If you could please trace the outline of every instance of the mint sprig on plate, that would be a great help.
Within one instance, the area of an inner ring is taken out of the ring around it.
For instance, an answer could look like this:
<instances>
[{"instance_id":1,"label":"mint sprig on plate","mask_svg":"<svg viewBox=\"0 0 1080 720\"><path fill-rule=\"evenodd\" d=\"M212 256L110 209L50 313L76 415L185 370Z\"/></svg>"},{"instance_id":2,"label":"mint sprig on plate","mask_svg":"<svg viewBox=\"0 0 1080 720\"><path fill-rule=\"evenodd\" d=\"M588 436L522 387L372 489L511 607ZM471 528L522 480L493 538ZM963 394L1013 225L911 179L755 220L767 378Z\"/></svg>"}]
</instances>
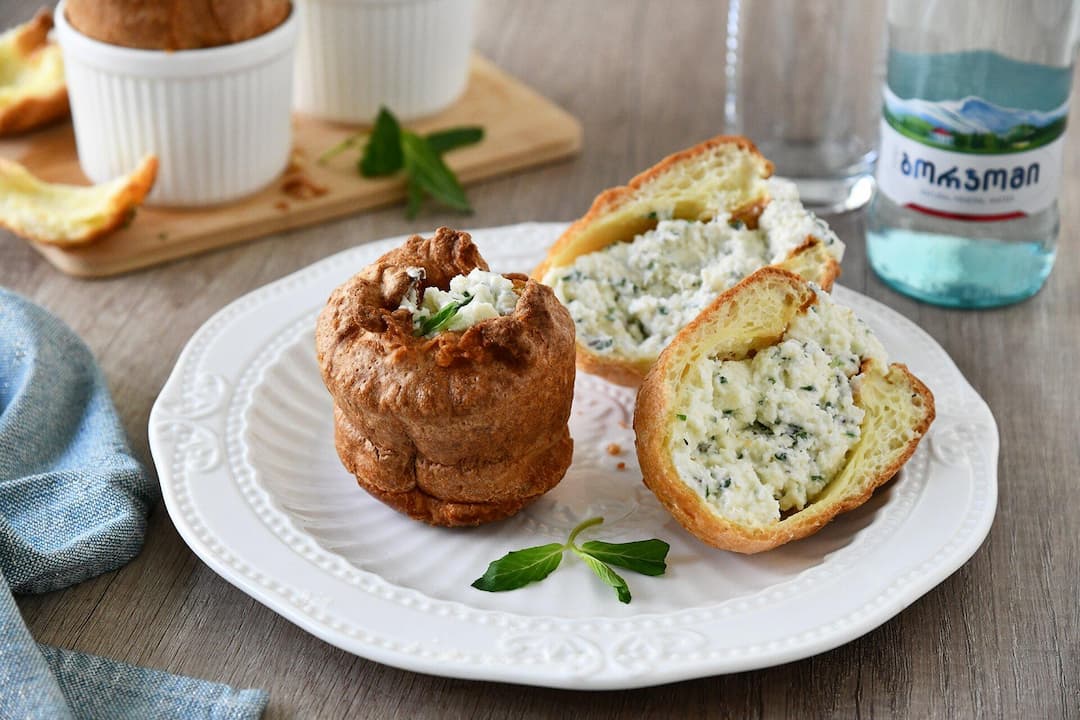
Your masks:
<instances>
[{"instance_id":1,"label":"mint sprig on plate","mask_svg":"<svg viewBox=\"0 0 1080 720\"><path fill-rule=\"evenodd\" d=\"M472 209L456 174L444 163L443 154L479 142L484 138L484 128L473 126L458 127L439 131L423 136L403 128L397 119L385 106L379 112L370 133L362 133L349 137L323 153L318 160L322 162L363 143L363 149L358 165L359 173L366 178L387 177L403 171L406 179L407 197L406 215L411 219L417 215L425 199L429 197L451 208L470 213Z\"/></svg>"},{"instance_id":2,"label":"mint sprig on plate","mask_svg":"<svg viewBox=\"0 0 1080 720\"><path fill-rule=\"evenodd\" d=\"M489 565L484 575L472 583L472 587L489 592L499 592L517 589L531 583L543 580L558 568L566 550L570 550L585 562L601 580L614 589L620 602L628 603L632 600L627 582L610 567L612 565L650 576L661 576L666 570L666 556L671 546L658 538L625 543L610 543L599 541L588 541L579 546L575 542L580 532L604 522L602 517L594 517L583 522L573 529L565 544L554 543L512 551Z\"/></svg>"}]
</instances>

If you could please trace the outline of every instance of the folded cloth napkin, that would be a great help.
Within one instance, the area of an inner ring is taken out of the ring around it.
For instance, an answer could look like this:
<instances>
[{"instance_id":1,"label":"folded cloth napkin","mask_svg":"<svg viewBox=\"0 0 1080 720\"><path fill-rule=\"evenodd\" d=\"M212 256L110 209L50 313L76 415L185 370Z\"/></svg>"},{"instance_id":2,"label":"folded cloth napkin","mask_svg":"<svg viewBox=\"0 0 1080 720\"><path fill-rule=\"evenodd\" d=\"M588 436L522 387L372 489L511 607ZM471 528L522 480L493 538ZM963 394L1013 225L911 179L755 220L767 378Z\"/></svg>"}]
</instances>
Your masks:
<instances>
[{"instance_id":1,"label":"folded cloth napkin","mask_svg":"<svg viewBox=\"0 0 1080 720\"><path fill-rule=\"evenodd\" d=\"M0 718L107 718L111 720L167 718L258 719L269 699L263 690L245 690L128 665L108 659L36 644L23 622L11 592L34 593L55 590L120 567L139 552L145 530L145 518L157 489L129 450L103 378L88 349L65 324L27 300L0 287Z\"/></svg>"}]
</instances>

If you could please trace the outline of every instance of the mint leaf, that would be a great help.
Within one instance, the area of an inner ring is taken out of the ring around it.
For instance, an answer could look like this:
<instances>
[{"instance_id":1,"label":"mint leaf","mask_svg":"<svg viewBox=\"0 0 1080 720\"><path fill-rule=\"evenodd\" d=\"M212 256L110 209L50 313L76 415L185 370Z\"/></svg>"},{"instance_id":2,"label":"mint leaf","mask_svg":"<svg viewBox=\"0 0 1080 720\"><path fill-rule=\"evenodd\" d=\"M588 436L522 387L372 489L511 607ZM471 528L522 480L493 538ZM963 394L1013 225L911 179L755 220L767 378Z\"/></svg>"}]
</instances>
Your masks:
<instances>
[{"instance_id":1,"label":"mint leaf","mask_svg":"<svg viewBox=\"0 0 1080 720\"><path fill-rule=\"evenodd\" d=\"M573 547L577 536L583 531L589 528L603 523L603 517L593 517L580 523L571 531L566 544L567 547Z\"/></svg>"},{"instance_id":2,"label":"mint leaf","mask_svg":"<svg viewBox=\"0 0 1080 720\"><path fill-rule=\"evenodd\" d=\"M409 131L401 131L401 146L403 153L406 172L427 195L456 210L471 212L471 207L458 180L424 138Z\"/></svg>"},{"instance_id":3,"label":"mint leaf","mask_svg":"<svg viewBox=\"0 0 1080 720\"><path fill-rule=\"evenodd\" d=\"M490 564L483 576L472 583L472 587L489 592L498 592L516 589L545 578L559 566L565 546L558 542L511 552Z\"/></svg>"},{"instance_id":4,"label":"mint leaf","mask_svg":"<svg viewBox=\"0 0 1080 720\"><path fill-rule=\"evenodd\" d=\"M462 301L454 301L446 305L442 308L434 315L427 318L422 321L420 327L415 331L415 335L420 336L424 336L436 332L449 324L458 311L470 303L475 296L469 295Z\"/></svg>"},{"instance_id":5,"label":"mint leaf","mask_svg":"<svg viewBox=\"0 0 1080 720\"><path fill-rule=\"evenodd\" d=\"M667 543L656 539L616 544L597 541L586 542L580 547L575 544L576 537L583 531L603 522L603 517L594 517L579 524L571 532L565 544L550 544L512 552L490 564L484 575L473 583L473 587L487 591L511 590L545 578L559 566L562 555L568 549L574 552L601 580L614 589L620 602L628 604L631 600L631 594L626 581L608 566L604 561L649 575L662 575L666 568L665 558L670 547Z\"/></svg>"},{"instance_id":6,"label":"mint leaf","mask_svg":"<svg viewBox=\"0 0 1080 720\"><path fill-rule=\"evenodd\" d=\"M581 545L581 551L605 563L651 576L659 576L666 572L666 557L670 547L668 543L658 539L645 540L625 543L609 543L601 541L588 541Z\"/></svg>"},{"instance_id":7,"label":"mint leaf","mask_svg":"<svg viewBox=\"0 0 1080 720\"><path fill-rule=\"evenodd\" d=\"M593 571L599 578L607 584L615 589L618 598L621 603L628 604L631 600L631 595L627 584L625 580L604 563L576 547L571 548Z\"/></svg>"},{"instance_id":8,"label":"mint leaf","mask_svg":"<svg viewBox=\"0 0 1080 720\"><path fill-rule=\"evenodd\" d=\"M339 154L362 145L362 153L357 165L360 175L366 178L385 177L404 171L407 196L406 214L409 219L416 218L425 198L429 196L450 208L465 212L472 210L459 181L442 159L444 153L479 142L484 138L484 128L477 126L465 126L435 131L424 137L403 129L397 119L388 108L381 106L370 133L359 133L348 137L322 153L317 160L322 164Z\"/></svg>"},{"instance_id":9,"label":"mint leaf","mask_svg":"<svg viewBox=\"0 0 1080 720\"><path fill-rule=\"evenodd\" d=\"M364 177L369 178L392 175L404 167L404 159L401 136L402 132L398 120L383 106L377 115L373 129L365 146L359 165L360 174Z\"/></svg>"},{"instance_id":10,"label":"mint leaf","mask_svg":"<svg viewBox=\"0 0 1080 720\"><path fill-rule=\"evenodd\" d=\"M407 182L407 197L406 216L409 220L416 218L422 205L424 197L424 193L422 189L415 179L410 177Z\"/></svg>"},{"instance_id":11,"label":"mint leaf","mask_svg":"<svg viewBox=\"0 0 1080 720\"><path fill-rule=\"evenodd\" d=\"M337 144L326 150L318 156L317 161L319 164L323 164L344 151L356 147L362 142L366 142L369 136L368 133L358 133L347 137Z\"/></svg>"},{"instance_id":12,"label":"mint leaf","mask_svg":"<svg viewBox=\"0 0 1080 720\"><path fill-rule=\"evenodd\" d=\"M428 134L425 139L432 150L440 156L455 149L480 142L484 136L484 128L477 126L468 126L438 131Z\"/></svg>"}]
</instances>

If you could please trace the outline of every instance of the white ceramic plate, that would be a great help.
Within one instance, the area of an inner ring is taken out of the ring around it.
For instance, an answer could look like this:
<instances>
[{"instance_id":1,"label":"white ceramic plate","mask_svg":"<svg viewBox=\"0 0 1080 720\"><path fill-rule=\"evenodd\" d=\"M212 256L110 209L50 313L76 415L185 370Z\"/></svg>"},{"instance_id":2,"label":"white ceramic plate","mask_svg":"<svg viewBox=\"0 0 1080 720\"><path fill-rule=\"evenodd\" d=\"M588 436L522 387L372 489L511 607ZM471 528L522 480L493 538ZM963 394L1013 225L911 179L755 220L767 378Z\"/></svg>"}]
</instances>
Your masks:
<instances>
[{"instance_id":1,"label":"white ceramic plate","mask_svg":"<svg viewBox=\"0 0 1080 720\"><path fill-rule=\"evenodd\" d=\"M708 548L680 528L642 484L633 449L633 392L579 373L571 424L575 445L573 465L559 486L513 519L475 529L436 529L411 521L370 498L340 466L332 442L331 401L321 382L313 351L313 320L333 288L402 239L354 247L232 302L205 324L185 348L150 415L150 441L168 510L185 541L218 574L291 621L344 650L397 667L440 675L582 689L630 688L774 665L828 650L876 628L943 580L973 555L988 531L995 512L998 435L992 414L941 348L920 328L877 302L840 287L834 296L856 309L878 334L894 359L905 362L935 393L939 417L902 474L862 507L837 519L817 535L761 555L743 556ZM548 580L514 592L485 593L469 587L490 562L510 550L564 539L569 528L595 514L607 519L590 537L621 541L657 536L671 543L668 573L656 579L625 572L634 600L625 606L579 562L570 556ZM555 224L526 224L478 231L473 235L493 270L529 271L565 226Z\"/></svg>"}]
</instances>

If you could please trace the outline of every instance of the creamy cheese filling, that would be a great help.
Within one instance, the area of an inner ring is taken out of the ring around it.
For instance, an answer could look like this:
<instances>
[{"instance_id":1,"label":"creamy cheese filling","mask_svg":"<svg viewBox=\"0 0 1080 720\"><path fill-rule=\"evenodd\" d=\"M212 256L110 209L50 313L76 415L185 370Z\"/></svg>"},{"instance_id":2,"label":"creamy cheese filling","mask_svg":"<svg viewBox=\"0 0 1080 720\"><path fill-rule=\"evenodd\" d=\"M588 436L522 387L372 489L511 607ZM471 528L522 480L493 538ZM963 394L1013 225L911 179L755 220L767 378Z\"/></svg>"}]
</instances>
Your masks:
<instances>
[{"instance_id":1,"label":"creamy cheese filling","mask_svg":"<svg viewBox=\"0 0 1080 720\"><path fill-rule=\"evenodd\" d=\"M423 274L423 268L408 268L407 272L414 282L399 304L399 309L407 309L412 313L414 332L430 337L444 331L463 331L483 320L511 314L516 307L518 296L511 281L500 274L474 269L467 275L459 275L452 278L447 292L435 287L424 288L421 298L419 287Z\"/></svg>"},{"instance_id":2,"label":"creamy cheese filling","mask_svg":"<svg viewBox=\"0 0 1080 720\"><path fill-rule=\"evenodd\" d=\"M830 228L801 205L794 183L773 178L767 182L771 198L753 231L726 213L707 222L660 218L656 228L635 237L631 242L615 244L594 253L579 256L571 265L550 269L543 280L572 314L580 341L596 353L620 355L634 359L654 359L677 332L717 296L760 267L781 261L810 236L820 239L839 261L845 248Z\"/></svg>"},{"instance_id":3,"label":"creamy cheese filling","mask_svg":"<svg viewBox=\"0 0 1080 720\"><path fill-rule=\"evenodd\" d=\"M870 358L881 367L888 366L884 349L865 324L848 309L834 304L825 293L819 293L818 301L792 322L781 341L745 360L710 360L700 363L685 380L678 401L671 449L673 462L681 478L691 486L723 517L743 525L762 526L778 521L783 511L800 510L813 501L843 467L849 450L859 441L864 412L853 400L862 360Z\"/></svg>"}]
</instances>

